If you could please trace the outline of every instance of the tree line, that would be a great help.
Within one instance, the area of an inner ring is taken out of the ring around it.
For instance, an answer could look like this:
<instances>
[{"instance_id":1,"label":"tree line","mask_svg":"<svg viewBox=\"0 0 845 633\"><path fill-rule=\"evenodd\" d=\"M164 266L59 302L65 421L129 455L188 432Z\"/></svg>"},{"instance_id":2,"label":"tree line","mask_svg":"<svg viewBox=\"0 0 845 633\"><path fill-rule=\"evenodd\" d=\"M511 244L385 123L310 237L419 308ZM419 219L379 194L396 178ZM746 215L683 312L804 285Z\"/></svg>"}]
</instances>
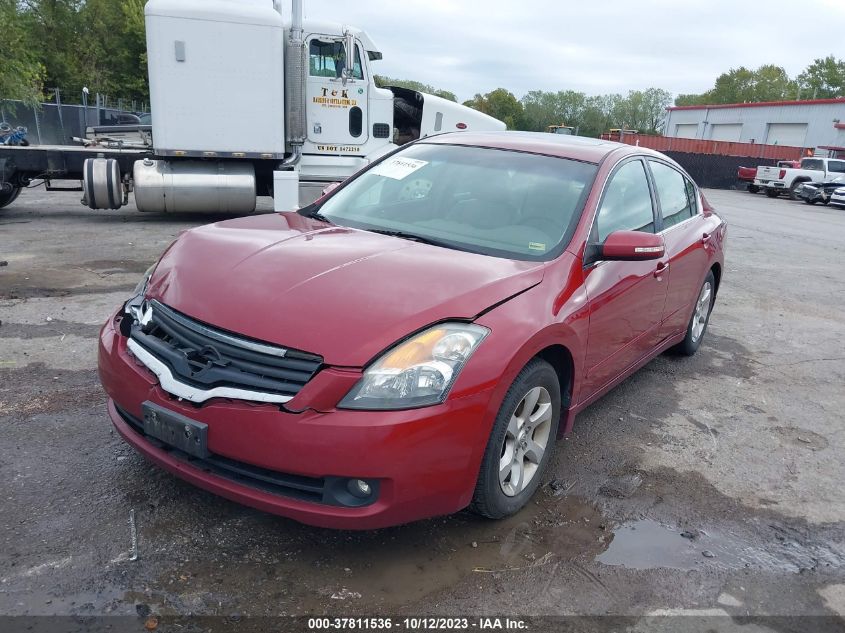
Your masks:
<instances>
[{"instance_id":1,"label":"tree line","mask_svg":"<svg viewBox=\"0 0 845 633\"><path fill-rule=\"evenodd\" d=\"M17 99L33 104L53 97L52 88L62 88L64 102L78 102L82 88L128 100L147 101L149 97L143 7L146 0L0 0L0 99ZM673 104L672 93L660 88L630 91L626 94L589 95L575 90L548 91L534 90L519 98L504 87L477 95L463 103L503 121L510 129L542 131L551 125L566 125L577 129L581 135L596 136L611 128L625 128L647 133L660 133L668 105ZM675 105L696 105L839 97L845 96L845 61L831 55L815 60L794 78L778 65L763 65L753 71L742 66L719 75L711 89L699 94L680 94L674 101ZM378 85L402 86L458 101L455 93L416 81L376 76Z\"/></svg>"},{"instance_id":2,"label":"tree line","mask_svg":"<svg viewBox=\"0 0 845 633\"><path fill-rule=\"evenodd\" d=\"M78 102L84 85L92 94L98 92L130 100L148 100L148 95L144 17L144 0L0 0L0 99L18 99L32 104L51 97L53 88L62 88L64 101Z\"/></svg>"},{"instance_id":3,"label":"tree line","mask_svg":"<svg viewBox=\"0 0 845 633\"><path fill-rule=\"evenodd\" d=\"M680 94L675 101L676 105L695 105L718 104L845 97L845 60L838 59L831 54L826 57L816 59L794 78L790 78L784 68L774 65L763 65L754 70L741 66L719 76L711 89L700 94Z\"/></svg>"}]
</instances>

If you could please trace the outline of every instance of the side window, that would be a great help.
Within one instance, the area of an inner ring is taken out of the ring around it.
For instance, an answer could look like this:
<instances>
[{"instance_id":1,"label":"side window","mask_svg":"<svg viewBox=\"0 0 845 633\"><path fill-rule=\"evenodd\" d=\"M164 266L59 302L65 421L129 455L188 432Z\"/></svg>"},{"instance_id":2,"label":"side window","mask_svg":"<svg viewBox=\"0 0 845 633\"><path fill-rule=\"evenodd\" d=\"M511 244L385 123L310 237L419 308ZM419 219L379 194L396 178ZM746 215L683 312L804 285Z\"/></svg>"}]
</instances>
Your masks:
<instances>
[{"instance_id":1,"label":"side window","mask_svg":"<svg viewBox=\"0 0 845 633\"><path fill-rule=\"evenodd\" d=\"M596 220L597 242L602 243L610 233L619 230L633 230L654 233L654 216L651 195L643 163L637 159L623 165L612 177L607 186Z\"/></svg>"},{"instance_id":2,"label":"side window","mask_svg":"<svg viewBox=\"0 0 845 633\"><path fill-rule=\"evenodd\" d=\"M665 164L649 160L663 217L663 225L665 229L692 217L697 211L690 198L687 186L688 180L679 172Z\"/></svg>"},{"instance_id":3,"label":"side window","mask_svg":"<svg viewBox=\"0 0 845 633\"><path fill-rule=\"evenodd\" d=\"M317 39L312 39L309 46L309 74L313 76L335 78L340 78L345 64L345 53L343 44L339 41L324 41ZM353 78L358 79L363 79L363 74L360 56L360 50L357 45L356 48Z\"/></svg>"},{"instance_id":4,"label":"side window","mask_svg":"<svg viewBox=\"0 0 845 633\"><path fill-rule=\"evenodd\" d=\"M699 212L698 197L695 185L688 179L684 178L686 188L690 206L692 216L696 216Z\"/></svg>"},{"instance_id":5,"label":"side window","mask_svg":"<svg viewBox=\"0 0 845 633\"><path fill-rule=\"evenodd\" d=\"M832 172L841 173L845 173L845 161L829 161L828 166L828 171Z\"/></svg>"}]
</instances>

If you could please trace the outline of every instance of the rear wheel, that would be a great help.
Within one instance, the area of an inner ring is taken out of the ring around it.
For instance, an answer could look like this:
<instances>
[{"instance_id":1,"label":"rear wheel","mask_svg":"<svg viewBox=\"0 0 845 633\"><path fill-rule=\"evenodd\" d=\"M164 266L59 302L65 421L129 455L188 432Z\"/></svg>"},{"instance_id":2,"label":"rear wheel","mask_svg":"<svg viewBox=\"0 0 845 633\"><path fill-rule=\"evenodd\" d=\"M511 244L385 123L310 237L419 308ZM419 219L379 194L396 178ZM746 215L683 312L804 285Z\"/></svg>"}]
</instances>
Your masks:
<instances>
[{"instance_id":1,"label":"rear wheel","mask_svg":"<svg viewBox=\"0 0 845 633\"><path fill-rule=\"evenodd\" d=\"M694 355L699 347L704 336L715 299L715 278L711 269L705 279L695 304L692 316L689 322L684 340L672 349L683 355L690 356Z\"/></svg>"},{"instance_id":2,"label":"rear wheel","mask_svg":"<svg viewBox=\"0 0 845 633\"><path fill-rule=\"evenodd\" d=\"M749 184L747 187L748 192L755 194L759 192L760 188L760 187L754 184Z\"/></svg>"},{"instance_id":3,"label":"rear wheel","mask_svg":"<svg viewBox=\"0 0 845 633\"><path fill-rule=\"evenodd\" d=\"M21 189L20 187L11 187L11 189L7 189L0 187L0 209L10 204L19 196Z\"/></svg>"},{"instance_id":4,"label":"rear wheel","mask_svg":"<svg viewBox=\"0 0 845 633\"><path fill-rule=\"evenodd\" d=\"M765 193L768 197L772 198L776 198L779 194L779 190L772 188L767 188Z\"/></svg>"},{"instance_id":5,"label":"rear wheel","mask_svg":"<svg viewBox=\"0 0 845 633\"><path fill-rule=\"evenodd\" d=\"M798 200L799 196L797 192L798 187L802 186L806 181L795 181L789 189L789 196L791 200Z\"/></svg>"},{"instance_id":6,"label":"rear wheel","mask_svg":"<svg viewBox=\"0 0 845 633\"><path fill-rule=\"evenodd\" d=\"M508 391L495 420L485 451L471 506L472 511L487 517L496 519L516 513L527 503L540 484L551 457L557 436L561 405L560 385L557 374L550 364L536 357L521 370Z\"/></svg>"}]
</instances>

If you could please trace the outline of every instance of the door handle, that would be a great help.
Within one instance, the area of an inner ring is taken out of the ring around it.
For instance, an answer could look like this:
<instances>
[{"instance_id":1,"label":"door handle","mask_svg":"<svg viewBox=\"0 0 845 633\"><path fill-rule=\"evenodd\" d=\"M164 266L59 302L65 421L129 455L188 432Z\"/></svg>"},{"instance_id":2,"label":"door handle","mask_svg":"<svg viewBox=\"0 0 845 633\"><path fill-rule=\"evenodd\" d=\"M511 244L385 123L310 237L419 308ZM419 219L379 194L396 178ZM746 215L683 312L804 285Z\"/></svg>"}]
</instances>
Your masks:
<instances>
[{"instance_id":1,"label":"door handle","mask_svg":"<svg viewBox=\"0 0 845 633\"><path fill-rule=\"evenodd\" d=\"M667 272L669 267L668 263L658 262L657 266L653 273L654 277L658 278L662 275Z\"/></svg>"},{"instance_id":2,"label":"door handle","mask_svg":"<svg viewBox=\"0 0 845 633\"><path fill-rule=\"evenodd\" d=\"M703 244L707 244L710 240L711 236L712 235L708 233L704 233L701 241L702 243Z\"/></svg>"}]
</instances>

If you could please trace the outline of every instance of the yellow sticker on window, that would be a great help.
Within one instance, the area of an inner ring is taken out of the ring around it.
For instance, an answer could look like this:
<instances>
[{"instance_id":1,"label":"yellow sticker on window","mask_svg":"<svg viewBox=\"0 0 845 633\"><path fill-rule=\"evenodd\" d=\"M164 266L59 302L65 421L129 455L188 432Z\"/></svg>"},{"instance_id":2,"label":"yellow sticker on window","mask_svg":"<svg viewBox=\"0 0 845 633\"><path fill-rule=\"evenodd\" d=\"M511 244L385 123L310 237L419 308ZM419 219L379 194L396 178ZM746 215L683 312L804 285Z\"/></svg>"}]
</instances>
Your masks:
<instances>
[{"instance_id":1,"label":"yellow sticker on window","mask_svg":"<svg viewBox=\"0 0 845 633\"><path fill-rule=\"evenodd\" d=\"M529 242L528 246L530 250L535 250L544 251L546 250L546 246L544 243L530 242Z\"/></svg>"}]
</instances>

